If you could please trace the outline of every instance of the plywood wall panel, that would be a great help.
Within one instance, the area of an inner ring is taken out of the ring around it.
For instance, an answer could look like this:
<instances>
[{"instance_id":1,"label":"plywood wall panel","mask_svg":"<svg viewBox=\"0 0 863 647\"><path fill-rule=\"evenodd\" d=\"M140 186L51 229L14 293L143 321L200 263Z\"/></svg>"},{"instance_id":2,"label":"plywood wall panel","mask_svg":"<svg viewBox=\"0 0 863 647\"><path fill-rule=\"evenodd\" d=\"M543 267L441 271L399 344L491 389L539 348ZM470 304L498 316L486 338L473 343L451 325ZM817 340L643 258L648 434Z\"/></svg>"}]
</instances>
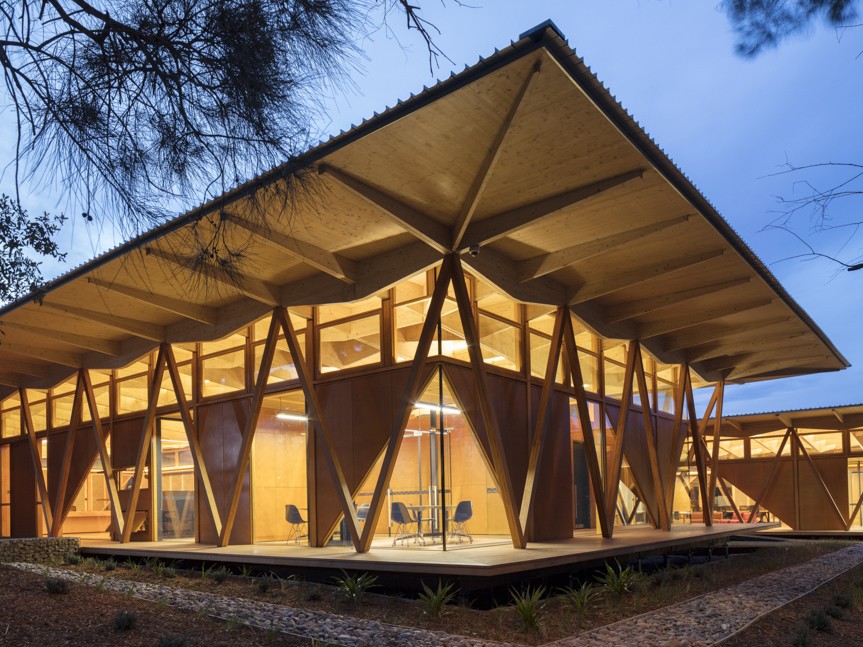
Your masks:
<instances>
[{"instance_id":1,"label":"plywood wall panel","mask_svg":"<svg viewBox=\"0 0 863 647\"><path fill-rule=\"evenodd\" d=\"M11 503L10 522L10 537L32 537L37 536L39 527L38 516L42 511L37 509L37 492L33 462L29 446L27 442L22 441L10 444L10 499Z\"/></svg>"},{"instance_id":2,"label":"plywood wall panel","mask_svg":"<svg viewBox=\"0 0 863 647\"><path fill-rule=\"evenodd\" d=\"M536 486L537 490L531 527L527 530L530 541L538 541L571 538L574 526L573 511L573 479L571 455L572 451L569 424L569 395L561 393L555 393L552 398L549 418L548 438L543 456L539 465ZM538 401L541 390L535 387L532 390L532 404Z\"/></svg>"}]
</instances>

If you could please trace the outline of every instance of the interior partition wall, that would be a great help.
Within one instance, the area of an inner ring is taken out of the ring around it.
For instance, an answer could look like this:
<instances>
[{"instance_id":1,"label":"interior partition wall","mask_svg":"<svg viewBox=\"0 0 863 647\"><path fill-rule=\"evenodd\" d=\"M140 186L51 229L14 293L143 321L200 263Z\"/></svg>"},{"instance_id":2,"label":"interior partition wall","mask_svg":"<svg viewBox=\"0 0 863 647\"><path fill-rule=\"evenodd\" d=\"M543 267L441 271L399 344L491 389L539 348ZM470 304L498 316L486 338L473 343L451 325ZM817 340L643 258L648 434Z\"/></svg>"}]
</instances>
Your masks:
<instances>
[{"instance_id":1,"label":"interior partition wall","mask_svg":"<svg viewBox=\"0 0 863 647\"><path fill-rule=\"evenodd\" d=\"M691 396L691 377L686 367L663 364L641 352L638 342L603 340L584 327L567 309L515 302L475 276L463 272L455 257L361 302L281 309L216 341L163 345L126 367L110 371L81 370L47 393L23 389L0 404L0 448L10 459L0 463L0 477L10 483L2 530L12 535L67 534L109 536L117 540L185 540L217 545L275 542L289 546L340 543L358 548L435 549L503 541L522 547L524 542L566 538L587 528L610 537L614 526L648 523L660 529L691 519L691 499L676 495L684 480L678 466L693 429L683 395ZM394 507L407 514L407 522L394 518Z\"/></svg>"}]
</instances>

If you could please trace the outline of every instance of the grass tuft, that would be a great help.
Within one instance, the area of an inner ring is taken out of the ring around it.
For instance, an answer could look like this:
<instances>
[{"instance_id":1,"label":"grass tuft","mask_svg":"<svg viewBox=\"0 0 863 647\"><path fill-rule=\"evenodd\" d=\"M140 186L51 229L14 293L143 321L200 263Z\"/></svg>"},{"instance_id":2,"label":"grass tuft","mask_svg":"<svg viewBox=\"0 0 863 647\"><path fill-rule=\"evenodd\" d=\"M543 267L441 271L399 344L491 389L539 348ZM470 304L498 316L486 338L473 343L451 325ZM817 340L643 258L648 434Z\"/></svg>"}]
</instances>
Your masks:
<instances>
[{"instance_id":1,"label":"grass tuft","mask_svg":"<svg viewBox=\"0 0 863 647\"><path fill-rule=\"evenodd\" d=\"M70 585L68 581L64 579L53 577L48 577L45 581L45 587L48 593L53 595L69 593Z\"/></svg>"},{"instance_id":2,"label":"grass tuft","mask_svg":"<svg viewBox=\"0 0 863 647\"><path fill-rule=\"evenodd\" d=\"M541 600L547 590L543 585L535 588L528 587L522 592L511 588L510 593L517 613L524 627L528 630L534 631L538 630L541 622L543 605Z\"/></svg>"},{"instance_id":3,"label":"grass tuft","mask_svg":"<svg viewBox=\"0 0 863 647\"><path fill-rule=\"evenodd\" d=\"M113 626L116 631L130 631L137 625L138 619L135 613L131 611L126 611L124 610L117 613L114 619Z\"/></svg>"},{"instance_id":4,"label":"grass tuft","mask_svg":"<svg viewBox=\"0 0 863 647\"><path fill-rule=\"evenodd\" d=\"M423 592L418 595L418 596L424 607L424 612L435 618L440 618L443 614L445 606L451 603L456 595L455 583L449 583L445 585L439 580L436 589L432 589L422 581Z\"/></svg>"}]
</instances>

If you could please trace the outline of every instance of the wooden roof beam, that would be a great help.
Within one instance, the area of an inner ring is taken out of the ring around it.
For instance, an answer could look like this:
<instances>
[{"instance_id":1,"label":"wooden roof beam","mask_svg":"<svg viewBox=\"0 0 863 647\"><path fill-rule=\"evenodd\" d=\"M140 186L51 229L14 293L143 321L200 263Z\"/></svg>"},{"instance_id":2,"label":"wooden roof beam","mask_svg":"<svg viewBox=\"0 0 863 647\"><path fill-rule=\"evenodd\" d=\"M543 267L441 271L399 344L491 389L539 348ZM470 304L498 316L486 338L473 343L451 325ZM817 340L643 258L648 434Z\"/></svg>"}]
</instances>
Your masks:
<instances>
[{"instance_id":1,"label":"wooden roof beam","mask_svg":"<svg viewBox=\"0 0 863 647\"><path fill-rule=\"evenodd\" d=\"M719 257L724 253L723 248L681 258L667 259L649 267L644 267L583 284L573 289L569 297L570 305L586 302L611 293L640 284L664 275L693 267Z\"/></svg>"},{"instance_id":2,"label":"wooden roof beam","mask_svg":"<svg viewBox=\"0 0 863 647\"><path fill-rule=\"evenodd\" d=\"M646 169L637 169L622 174L580 187L504 212L489 217L471 224L465 232L460 249L488 244L502 237L510 235L527 227L541 219L567 208L595 197L603 193L643 178Z\"/></svg>"},{"instance_id":3,"label":"wooden roof beam","mask_svg":"<svg viewBox=\"0 0 863 647\"><path fill-rule=\"evenodd\" d=\"M165 330L163 326L129 318L72 306L43 301L42 307L85 321L97 323L125 333L129 335L157 342L163 341L165 337Z\"/></svg>"},{"instance_id":4,"label":"wooden roof beam","mask_svg":"<svg viewBox=\"0 0 863 647\"><path fill-rule=\"evenodd\" d=\"M838 421L844 426L846 423L844 415L836 409L834 408L835 409L831 409L831 413L835 416Z\"/></svg>"},{"instance_id":5,"label":"wooden roof beam","mask_svg":"<svg viewBox=\"0 0 863 647\"><path fill-rule=\"evenodd\" d=\"M32 346L3 340L0 344L0 353L11 353L29 358L33 358L59 365L76 368L80 368L83 363L83 359L81 355L60 351L49 350L39 346ZM0 370L4 365L0 360Z\"/></svg>"},{"instance_id":6,"label":"wooden roof beam","mask_svg":"<svg viewBox=\"0 0 863 647\"><path fill-rule=\"evenodd\" d=\"M791 317L786 316L766 320L749 325L742 331L733 326L716 325L712 326L704 326L694 331L675 335L666 339L664 345L666 351L673 352L704 344L712 341L742 337L751 335L753 331L788 323L792 321Z\"/></svg>"},{"instance_id":7,"label":"wooden roof beam","mask_svg":"<svg viewBox=\"0 0 863 647\"><path fill-rule=\"evenodd\" d=\"M562 305L566 303L566 290L563 286L549 277L544 277L525 283L520 282L516 265L514 261L486 246L476 256L465 255L461 258L465 264L491 284L495 285L515 300L527 303L539 303L557 305Z\"/></svg>"},{"instance_id":8,"label":"wooden roof beam","mask_svg":"<svg viewBox=\"0 0 863 647\"><path fill-rule=\"evenodd\" d=\"M794 360L784 360L780 359L775 361L758 363L746 365L742 365L728 372L726 376L726 380L738 380L755 378L760 376L773 377L781 371L787 373L791 373L790 369L796 367L801 367L812 364L819 359L833 359L832 356L824 355L819 355L815 358L802 358ZM815 371L814 367L811 371Z\"/></svg>"},{"instance_id":9,"label":"wooden roof beam","mask_svg":"<svg viewBox=\"0 0 863 647\"><path fill-rule=\"evenodd\" d=\"M711 372L734 368L738 366L776 359L786 360L819 358L828 356L821 354L813 354L811 350L792 346L764 351L746 352L705 361L701 363L704 369Z\"/></svg>"},{"instance_id":10,"label":"wooden roof beam","mask_svg":"<svg viewBox=\"0 0 863 647\"><path fill-rule=\"evenodd\" d=\"M224 272L204 263L198 263L192 258L165 251L156 247L147 247L145 253L160 260L226 286L250 298L270 306L280 305L279 288L262 280L253 278L239 272L231 276Z\"/></svg>"},{"instance_id":11,"label":"wooden roof beam","mask_svg":"<svg viewBox=\"0 0 863 647\"><path fill-rule=\"evenodd\" d=\"M771 336L765 335L753 337L741 334L734 339L728 342L721 340L709 345L694 349L690 349L686 351L687 360L691 363L713 359L737 352L742 352L756 347L762 350L784 344L793 339L798 339L806 335L802 332L797 332L781 336Z\"/></svg>"},{"instance_id":12,"label":"wooden roof beam","mask_svg":"<svg viewBox=\"0 0 863 647\"><path fill-rule=\"evenodd\" d=\"M397 198L384 192L345 172L326 165L319 165L319 173L324 174L368 203L380 210L415 236L441 253L448 253L450 249L451 234L449 229L429 216L404 203Z\"/></svg>"},{"instance_id":13,"label":"wooden roof beam","mask_svg":"<svg viewBox=\"0 0 863 647\"><path fill-rule=\"evenodd\" d=\"M355 283L357 279L357 267L354 261L301 240L274 230L263 225L250 222L232 214L226 216L230 223L239 227L260 239L266 244L299 260L329 275L349 283Z\"/></svg>"},{"instance_id":14,"label":"wooden roof beam","mask_svg":"<svg viewBox=\"0 0 863 647\"><path fill-rule=\"evenodd\" d=\"M105 340L69 332L64 330L49 329L6 321L1 321L0 330L4 329L16 330L27 334L50 339L60 343L116 357L122 354L120 342Z\"/></svg>"},{"instance_id":15,"label":"wooden roof beam","mask_svg":"<svg viewBox=\"0 0 863 647\"><path fill-rule=\"evenodd\" d=\"M0 370L36 378L45 378L49 377L49 373L46 367L41 367L29 362L16 360L5 357L0 360ZM0 350L1 352L5 344L0 344Z\"/></svg>"},{"instance_id":16,"label":"wooden roof beam","mask_svg":"<svg viewBox=\"0 0 863 647\"><path fill-rule=\"evenodd\" d=\"M148 291L93 277L88 277L88 283L100 288L108 290L154 307L160 310L172 313L194 321L214 326L217 322L217 312L212 308L195 304L190 302L154 294Z\"/></svg>"},{"instance_id":17,"label":"wooden roof beam","mask_svg":"<svg viewBox=\"0 0 863 647\"><path fill-rule=\"evenodd\" d=\"M656 322L646 323L638 326L639 338L646 339L681 330L720 318L769 306L774 301L769 298L764 298L726 305L715 306L706 310L699 311L695 314L672 316Z\"/></svg>"},{"instance_id":18,"label":"wooden roof beam","mask_svg":"<svg viewBox=\"0 0 863 647\"><path fill-rule=\"evenodd\" d=\"M587 260L646 236L657 233L674 226L687 222L691 216L687 215L666 220L580 244L546 254L539 255L517 263L521 282L540 277L563 268L573 263Z\"/></svg>"},{"instance_id":19,"label":"wooden roof beam","mask_svg":"<svg viewBox=\"0 0 863 647\"><path fill-rule=\"evenodd\" d=\"M607 319L611 324L641 316L669 307L681 304L699 297L712 294L751 283L751 276L736 279L718 282L693 288L672 292L664 293L655 297L650 297L606 308Z\"/></svg>"},{"instance_id":20,"label":"wooden roof beam","mask_svg":"<svg viewBox=\"0 0 863 647\"><path fill-rule=\"evenodd\" d=\"M522 85L513 101L507 114L478 171L463 203L452 230L452 250L457 250L474 214L481 195L499 159L502 146L525 97L539 77L542 59L536 61L528 77Z\"/></svg>"}]
</instances>

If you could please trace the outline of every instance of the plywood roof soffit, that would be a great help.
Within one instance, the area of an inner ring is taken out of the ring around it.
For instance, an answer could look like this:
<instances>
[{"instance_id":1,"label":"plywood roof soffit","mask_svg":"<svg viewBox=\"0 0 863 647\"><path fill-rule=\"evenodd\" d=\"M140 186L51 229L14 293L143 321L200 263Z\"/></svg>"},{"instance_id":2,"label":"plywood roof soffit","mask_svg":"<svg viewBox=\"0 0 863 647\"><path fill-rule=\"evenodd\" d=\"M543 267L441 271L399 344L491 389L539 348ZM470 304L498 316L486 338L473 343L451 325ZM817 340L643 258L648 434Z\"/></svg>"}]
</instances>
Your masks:
<instances>
[{"instance_id":1,"label":"plywood roof soffit","mask_svg":"<svg viewBox=\"0 0 863 647\"><path fill-rule=\"evenodd\" d=\"M43 301L42 307L62 313L81 320L94 322L128 334L152 341L162 342L165 337L164 327L154 324L110 314L72 306Z\"/></svg>"},{"instance_id":2,"label":"plywood roof soffit","mask_svg":"<svg viewBox=\"0 0 863 647\"><path fill-rule=\"evenodd\" d=\"M342 256L296 238L274 230L261 223L252 223L233 214L223 213L222 218L250 233L263 242L278 250L289 254L295 258L329 275L350 283L355 283L357 279L357 266L353 261Z\"/></svg>"},{"instance_id":3,"label":"plywood roof soffit","mask_svg":"<svg viewBox=\"0 0 863 647\"><path fill-rule=\"evenodd\" d=\"M532 68L528 77L517 94L507 114L478 171L463 203L452 230L452 250L457 250L476 210L481 195L497 163L506 137L526 96L539 76L542 59L538 59Z\"/></svg>"},{"instance_id":4,"label":"plywood roof soffit","mask_svg":"<svg viewBox=\"0 0 863 647\"><path fill-rule=\"evenodd\" d=\"M181 316L188 319L209 325L215 325L218 319L216 310L212 308L169 297L154 294L145 290L120 284L112 281L107 281L94 277L88 277L88 283L98 288L117 293L140 302L148 304L160 310Z\"/></svg>"},{"instance_id":5,"label":"plywood roof soffit","mask_svg":"<svg viewBox=\"0 0 863 647\"><path fill-rule=\"evenodd\" d=\"M641 180L647 171L643 169L636 169L625 173L583 186L494 215L472 224L466 230L461 248L486 245L498 239L516 232L527 227L541 219L554 214L566 208L637 180Z\"/></svg>"},{"instance_id":6,"label":"plywood roof soffit","mask_svg":"<svg viewBox=\"0 0 863 647\"><path fill-rule=\"evenodd\" d=\"M666 259L652 266L632 270L587 283L572 289L569 296L570 305L584 302L630 287L640 284L660 276L692 267L719 257L724 254L724 250L718 249L682 258Z\"/></svg>"},{"instance_id":7,"label":"plywood roof soffit","mask_svg":"<svg viewBox=\"0 0 863 647\"><path fill-rule=\"evenodd\" d=\"M771 336L759 336L739 335L730 340L720 340L713 343L687 350L686 355L690 362L704 361L724 356L733 353L746 351L755 348L762 350L769 348L772 350L792 339L798 339L804 336L804 332L795 332L795 333Z\"/></svg>"},{"instance_id":8,"label":"plywood roof soffit","mask_svg":"<svg viewBox=\"0 0 863 647\"><path fill-rule=\"evenodd\" d=\"M121 352L120 343L68 332L64 330L49 329L6 321L2 321L0 325L0 331L4 328L23 332L30 335L51 339L60 343L111 356L119 356Z\"/></svg>"},{"instance_id":9,"label":"plywood roof soffit","mask_svg":"<svg viewBox=\"0 0 863 647\"><path fill-rule=\"evenodd\" d=\"M724 317L770 306L774 302L769 298L764 298L730 304L723 304L687 315L685 312L659 321L647 323L638 326L639 338L646 339L696 326Z\"/></svg>"},{"instance_id":10,"label":"plywood roof soffit","mask_svg":"<svg viewBox=\"0 0 863 647\"><path fill-rule=\"evenodd\" d=\"M264 281L245 275L238 270L224 271L214 266L198 262L194 258L166 251L156 247L148 247L146 250L147 256L155 258L174 266L202 276L206 279L219 283L233 289L242 294L270 306L280 305L279 292L276 287Z\"/></svg>"},{"instance_id":11,"label":"plywood roof soffit","mask_svg":"<svg viewBox=\"0 0 863 647\"><path fill-rule=\"evenodd\" d=\"M337 169L328 165L323 164L319 166L319 171L373 206L380 210L415 236L441 253L448 253L450 245L450 231L443 225L416 209L406 204L396 197L374 187L342 170Z\"/></svg>"},{"instance_id":12,"label":"plywood roof soffit","mask_svg":"<svg viewBox=\"0 0 863 647\"><path fill-rule=\"evenodd\" d=\"M687 222L691 216L687 215L666 220L598 239L579 244L553 252L536 256L519 262L518 267L520 279L526 281L551 273L576 262L588 260L616 248L646 236L660 232L670 227Z\"/></svg>"},{"instance_id":13,"label":"plywood roof soffit","mask_svg":"<svg viewBox=\"0 0 863 647\"><path fill-rule=\"evenodd\" d=\"M752 279L748 277L736 279L709 284L675 292L668 292L657 296L638 300L607 308L606 312L607 320L611 323L616 323L648 314L704 296L712 294L750 283Z\"/></svg>"},{"instance_id":14,"label":"plywood roof soffit","mask_svg":"<svg viewBox=\"0 0 863 647\"><path fill-rule=\"evenodd\" d=\"M666 351L677 351L704 344L712 341L730 339L735 339L751 335L753 331L757 330L761 331L772 326L784 325L792 321L792 317L785 316L764 320L747 326L744 331L736 330L730 327L718 325L710 326L705 326L693 331L679 334L666 338L663 345Z\"/></svg>"}]
</instances>

